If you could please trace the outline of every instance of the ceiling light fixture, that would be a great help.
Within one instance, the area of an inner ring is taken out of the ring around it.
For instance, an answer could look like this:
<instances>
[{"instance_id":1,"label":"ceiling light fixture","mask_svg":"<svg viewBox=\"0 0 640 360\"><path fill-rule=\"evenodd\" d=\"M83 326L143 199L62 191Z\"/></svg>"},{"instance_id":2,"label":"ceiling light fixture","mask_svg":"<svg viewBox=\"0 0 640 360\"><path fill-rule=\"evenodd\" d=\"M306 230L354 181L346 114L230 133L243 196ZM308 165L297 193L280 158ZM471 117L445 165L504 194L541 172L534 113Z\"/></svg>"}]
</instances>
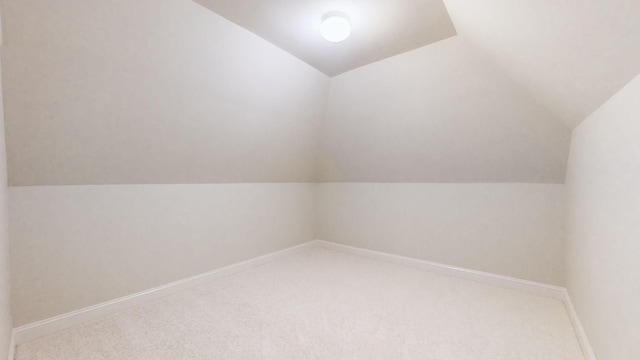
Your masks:
<instances>
[{"instance_id":1,"label":"ceiling light fixture","mask_svg":"<svg viewBox=\"0 0 640 360\"><path fill-rule=\"evenodd\" d=\"M339 12L330 12L323 16L321 26L321 35L327 40L335 43L340 42L346 39L351 33L351 26L349 18L346 14Z\"/></svg>"}]
</instances>

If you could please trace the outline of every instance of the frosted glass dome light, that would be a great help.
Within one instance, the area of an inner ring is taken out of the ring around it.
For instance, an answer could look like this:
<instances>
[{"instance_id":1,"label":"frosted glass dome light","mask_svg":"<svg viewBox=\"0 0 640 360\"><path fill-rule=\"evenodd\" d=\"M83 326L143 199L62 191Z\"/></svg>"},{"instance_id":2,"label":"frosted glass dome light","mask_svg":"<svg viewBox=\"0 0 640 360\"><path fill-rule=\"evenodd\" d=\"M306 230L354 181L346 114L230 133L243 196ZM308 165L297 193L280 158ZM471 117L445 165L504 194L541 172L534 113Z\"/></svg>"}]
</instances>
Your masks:
<instances>
[{"instance_id":1,"label":"frosted glass dome light","mask_svg":"<svg viewBox=\"0 0 640 360\"><path fill-rule=\"evenodd\" d=\"M337 12L332 12L325 15L322 20L321 27L321 35L327 40L335 43L340 42L346 39L351 33L351 25L348 17L346 14Z\"/></svg>"}]
</instances>

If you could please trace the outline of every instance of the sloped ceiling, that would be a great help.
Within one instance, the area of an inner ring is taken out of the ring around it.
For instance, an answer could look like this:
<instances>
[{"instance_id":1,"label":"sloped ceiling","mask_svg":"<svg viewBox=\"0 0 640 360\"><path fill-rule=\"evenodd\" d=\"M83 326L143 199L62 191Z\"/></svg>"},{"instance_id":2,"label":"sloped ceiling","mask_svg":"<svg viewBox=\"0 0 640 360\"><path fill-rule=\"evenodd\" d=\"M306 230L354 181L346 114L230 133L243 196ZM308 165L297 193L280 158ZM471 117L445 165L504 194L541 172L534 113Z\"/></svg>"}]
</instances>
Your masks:
<instances>
[{"instance_id":1,"label":"sloped ceiling","mask_svg":"<svg viewBox=\"0 0 640 360\"><path fill-rule=\"evenodd\" d=\"M275 44L330 76L334 76L363 65L418 48L458 33L468 38L502 67L510 77L533 97L571 128L576 126L640 72L640 0L570 0L550 1L528 0L444 0L444 5L441 0L330 0L324 1L302 0L194 0L202 5ZM321 15L332 10L345 11L351 15L354 28L354 35L343 43L333 44L321 38L318 31Z\"/></svg>"},{"instance_id":2,"label":"sloped ceiling","mask_svg":"<svg viewBox=\"0 0 640 360\"><path fill-rule=\"evenodd\" d=\"M293 55L191 0L124 0L44 1L1 0L3 30L2 69L10 185L344 181L377 182L563 182L570 135L567 125L575 126L640 71L640 4L637 0L543 1L527 0L445 0L459 35L329 78ZM228 1L224 3L266 17L265 8L248 6L250 0ZM421 32L421 27L410 29L409 23L394 19L398 40L402 29ZM306 1L269 0L263 3L298 5ZM355 4L359 1L329 1L327 9L338 3ZM432 0L407 0L415 5ZM388 7L396 2L379 0ZM382 47L374 53L385 57Z\"/></svg>"},{"instance_id":3,"label":"sloped ceiling","mask_svg":"<svg viewBox=\"0 0 640 360\"><path fill-rule=\"evenodd\" d=\"M280 182L314 182L318 130L323 117L329 78L284 51L189 0L116 0L46 1L0 0L4 41L2 51L2 83L10 185L130 184Z\"/></svg>"},{"instance_id":4,"label":"sloped ceiling","mask_svg":"<svg viewBox=\"0 0 640 360\"><path fill-rule=\"evenodd\" d=\"M570 127L576 126L640 72L640 0L569 0L551 1L529 0L444 0L458 33L467 37L488 54L520 85Z\"/></svg>"},{"instance_id":5,"label":"sloped ceiling","mask_svg":"<svg viewBox=\"0 0 640 360\"><path fill-rule=\"evenodd\" d=\"M535 101L506 75L503 70L460 35L349 72L332 78L327 114L322 128L319 176L322 182L518 182L563 183L571 134L569 129Z\"/></svg>"},{"instance_id":6,"label":"sloped ceiling","mask_svg":"<svg viewBox=\"0 0 640 360\"><path fill-rule=\"evenodd\" d=\"M331 77L352 69L456 35L453 25L442 0L250 0L193 0L198 3L237 24L255 33L292 54ZM331 11L345 12L350 18L353 29L351 36L341 43L327 42L320 34L320 27L322 16Z\"/></svg>"}]
</instances>

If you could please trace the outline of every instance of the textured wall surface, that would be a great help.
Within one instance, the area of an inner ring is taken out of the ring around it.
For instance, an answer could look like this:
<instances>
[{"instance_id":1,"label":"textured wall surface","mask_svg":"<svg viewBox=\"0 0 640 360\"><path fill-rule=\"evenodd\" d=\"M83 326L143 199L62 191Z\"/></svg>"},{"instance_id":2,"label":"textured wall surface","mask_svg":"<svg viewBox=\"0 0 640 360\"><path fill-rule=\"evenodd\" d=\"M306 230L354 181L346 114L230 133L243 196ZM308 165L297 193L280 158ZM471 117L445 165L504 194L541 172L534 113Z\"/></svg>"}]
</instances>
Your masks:
<instances>
[{"instance_id":1,"label":"textured wall surface","mask_svg":"<svg viewBox=\"0 0 640 360\"><path fill-rule=\"evenodd\" d=\"M633 81L619 92L574 130L567 177L568 207L567 280L569 292L598 359L603 360L623 360L640 359L640 279L640 132L640 77L636 77Z\"/></svg>"}]
</instances>

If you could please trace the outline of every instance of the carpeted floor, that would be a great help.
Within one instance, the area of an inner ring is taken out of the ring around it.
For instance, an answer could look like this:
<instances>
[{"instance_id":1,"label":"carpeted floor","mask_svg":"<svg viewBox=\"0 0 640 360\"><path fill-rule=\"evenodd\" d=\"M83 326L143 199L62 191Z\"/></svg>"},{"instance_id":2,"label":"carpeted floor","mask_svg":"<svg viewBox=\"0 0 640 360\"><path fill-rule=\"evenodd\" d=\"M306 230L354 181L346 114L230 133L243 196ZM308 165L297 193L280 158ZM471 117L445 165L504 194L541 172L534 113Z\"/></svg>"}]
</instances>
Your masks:
<instances>
[{"instance_id":1,"label":"carpeted floor","mask_svg":"<svg viewBox=\"0 0 640 360\"><path fill-rule=\"evenodd\" d=\"M560 301L434 274L420 270L317 248L214 282L19 346L16 355L16 360L167 359L279 359L345 359L496 360L501 359L584 360L564 306Z\"/></svg>"}]
</instances>

